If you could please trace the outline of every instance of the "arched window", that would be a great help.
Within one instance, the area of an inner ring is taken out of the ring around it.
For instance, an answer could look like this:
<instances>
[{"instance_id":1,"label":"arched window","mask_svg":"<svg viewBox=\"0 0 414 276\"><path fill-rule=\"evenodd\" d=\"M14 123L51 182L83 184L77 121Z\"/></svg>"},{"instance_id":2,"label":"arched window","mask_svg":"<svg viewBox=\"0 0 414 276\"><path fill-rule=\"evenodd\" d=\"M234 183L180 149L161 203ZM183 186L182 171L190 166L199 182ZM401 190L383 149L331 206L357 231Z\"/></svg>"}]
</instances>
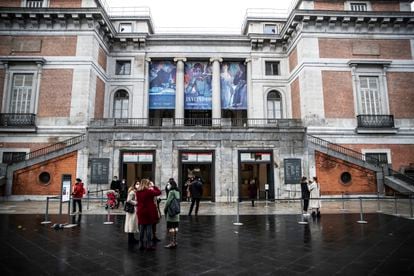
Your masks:
<instances>
[{"instance_id":1,"label":"arched window","mask_svg":"<svg viewBox=\"0 0 414 276\"><path fill-rule=\"evenodd\" d=\"M114 118L128 118L128 114L129 98L128 92L124 90L120 90L116 92L114 96L113 115Z\"/></svg>"},{"instance_id":2,"label":"arched window","mask_svg":"<svg viewBox=\"0 0 414 276\"><path fill-rule=\"evenodd\" d=\"M278 119L282 118L282 103L281 94L277 91L272 91L268 93L267 100L267 113L268 119Z\"/></svg>"}]
</instances>

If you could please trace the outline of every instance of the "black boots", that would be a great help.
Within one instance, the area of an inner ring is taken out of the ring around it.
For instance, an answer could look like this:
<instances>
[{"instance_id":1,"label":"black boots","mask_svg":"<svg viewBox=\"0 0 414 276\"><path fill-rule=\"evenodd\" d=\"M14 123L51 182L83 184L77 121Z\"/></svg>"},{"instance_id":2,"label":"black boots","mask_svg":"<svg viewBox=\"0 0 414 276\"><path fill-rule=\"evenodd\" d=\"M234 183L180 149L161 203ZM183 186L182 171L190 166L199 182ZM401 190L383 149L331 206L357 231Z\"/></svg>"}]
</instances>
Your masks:
<instances>
[{"instance_id":1,"label":"black boots","mask_svg":"<svg viewBox=\"0 0 414 276\"><path fill-rule=\"evenodd\" d=\"M135 239L134 234L135 233L128 233L128 244L130 245L138 243L138 240Z\"/></svg>"}]
</instances>

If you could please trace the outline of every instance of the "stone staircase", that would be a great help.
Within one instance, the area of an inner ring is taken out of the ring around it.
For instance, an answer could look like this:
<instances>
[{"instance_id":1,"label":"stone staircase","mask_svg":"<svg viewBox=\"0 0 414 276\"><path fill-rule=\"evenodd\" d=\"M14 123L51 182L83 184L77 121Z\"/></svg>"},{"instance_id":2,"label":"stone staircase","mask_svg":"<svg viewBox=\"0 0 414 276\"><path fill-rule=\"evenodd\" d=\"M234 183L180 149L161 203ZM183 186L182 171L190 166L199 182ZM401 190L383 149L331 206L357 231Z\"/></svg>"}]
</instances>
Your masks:
<instances>
[{"instance_id":1,"label":"stone staircase","mask_svg":"<svg viewBox=\"0 0 414 276\"><path fill-rule=\"evenodd\" d=\"M38 150L26 154L25 158L21 158L14 160L9 165L3 164L0 167L0 186L5 185L11 186L13 178L13 173L18 170L43 162L47 161L60 156L64 155L68 153L82 149L85 145L86 136L87 135L84 134L59 142Z\"/></svg>"},{"instance_id":2,"label":"stone staircase","mask_svg":"<svg viewBox=\"0 0 414 276\"><path fill-rule=\"evenodd\" d=\"M414 193L414 179L404 174L389 169L387 165L381 165L377 159L366 156L359 152L353 150L308 134L307 137L307 144L309 149L316 150L325 154L348 162L373 171L376 173L378 192L383 193L385 185L402 194L410 194Z\"/></svg>"}]
</instances>

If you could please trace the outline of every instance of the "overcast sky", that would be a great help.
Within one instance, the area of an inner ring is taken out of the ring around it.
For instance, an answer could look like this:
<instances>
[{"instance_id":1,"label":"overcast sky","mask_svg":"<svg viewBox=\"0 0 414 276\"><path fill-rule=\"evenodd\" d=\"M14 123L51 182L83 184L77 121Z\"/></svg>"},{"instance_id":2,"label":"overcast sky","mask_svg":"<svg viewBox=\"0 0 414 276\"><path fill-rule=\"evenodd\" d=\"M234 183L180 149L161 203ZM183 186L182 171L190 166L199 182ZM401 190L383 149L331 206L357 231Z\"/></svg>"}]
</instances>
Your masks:
<instances>
[{"instance_id":1,"label":"overcast sky","mask_svg":"<svg viewBox=\"0 0 414 276\"><path fill-rule=\"evenodd\" d=\"M105 0L112 7L149 7L152 15L152 19L156 29L162 29L174 27L207 28L220 28L240 30L247 8L270 8L274 9L287 10L293 0Z\"/></svg>"}]
</instances>

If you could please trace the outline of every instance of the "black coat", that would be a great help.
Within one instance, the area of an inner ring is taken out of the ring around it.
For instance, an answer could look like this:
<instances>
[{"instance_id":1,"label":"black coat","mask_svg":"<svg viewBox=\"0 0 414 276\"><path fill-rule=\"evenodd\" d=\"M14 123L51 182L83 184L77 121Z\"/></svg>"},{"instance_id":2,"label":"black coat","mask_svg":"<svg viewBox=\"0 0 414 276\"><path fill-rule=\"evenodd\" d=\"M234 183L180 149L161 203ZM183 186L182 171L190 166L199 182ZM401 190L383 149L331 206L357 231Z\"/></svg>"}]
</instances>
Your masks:
<instances>
[{"instance_id":1,"label":"black coat","mask_svg":"<svg viewBox=\"0 0 414 276\"><path fill-rule=\"evenodd\" d=\"M310 195L310 192L308 188L307 182L305 181L306 182L301 182L301 193L302 199L309 199Z\"/></svg>"},{"instance_id":2,"label":"black coat","mask_svg":"<svg viewBox=\"0 0 414 276\"><path fill-rule=\"evenodd\" d=\"M198 180L194 180L191 184L190 187L191 197L195 199L198 199L202 197L203 191L202 182Z\"/></svg>"}]
</instances>

